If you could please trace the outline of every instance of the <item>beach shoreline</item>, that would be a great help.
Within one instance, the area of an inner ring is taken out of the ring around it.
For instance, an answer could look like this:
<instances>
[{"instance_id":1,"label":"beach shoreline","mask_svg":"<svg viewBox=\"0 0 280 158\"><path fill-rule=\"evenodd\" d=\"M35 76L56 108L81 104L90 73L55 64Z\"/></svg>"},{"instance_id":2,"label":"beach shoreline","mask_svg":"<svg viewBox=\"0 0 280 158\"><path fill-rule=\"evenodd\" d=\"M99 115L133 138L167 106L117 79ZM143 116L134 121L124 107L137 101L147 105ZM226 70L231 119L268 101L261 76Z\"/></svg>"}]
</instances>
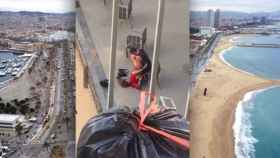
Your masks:
<instances>
[{"instance_id":1,"label":"beach shoreline","mask_svg":"<svg viewBox=\"0 0 280 158\"><path fill-rule=\"evenodd\" d=\"M280 81L274 81L245 73L241 70L234 68L223 61L220 54L232 46L230 40L237 36L225 36L220 41L214 51L214 53L209 62L206 68L212 70L212 72L202 72L198 77L191 99L190 113L191 123L191 141L192 147L190 151L191 158L233 158L235 157L234 150L234 138L232 126L235 120L235 111L238 103L243 97L248 92L264 88L275 85L279 85ZM208 89L208 93L207 96L203 96L204 87Z\"/></svg>"}]
</instances>

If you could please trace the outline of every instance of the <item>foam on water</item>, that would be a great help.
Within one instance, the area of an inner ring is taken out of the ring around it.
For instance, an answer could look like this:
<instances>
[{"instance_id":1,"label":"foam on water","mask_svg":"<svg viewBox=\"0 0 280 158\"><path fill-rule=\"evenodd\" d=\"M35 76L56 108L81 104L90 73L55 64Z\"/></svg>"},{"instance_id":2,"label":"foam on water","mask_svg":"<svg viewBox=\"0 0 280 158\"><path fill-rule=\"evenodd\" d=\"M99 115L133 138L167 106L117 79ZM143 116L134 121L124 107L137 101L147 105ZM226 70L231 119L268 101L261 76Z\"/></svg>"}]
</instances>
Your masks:
<instances>
[{"instance_id":1,"label":"foam on water","mask_svg":"<svg viewBox=\"0 0 280 158\"><path fill-rule=\"evenodd\" d=\"M238 36L234 36L234 37L229 40L229 41L233 43L237 41L237 40L241 38Z\"/></svg>"},{"instance_id":2,"label":"foam on water","mask_svg":"<svg viewBox=\"0 0 280 158\"><path fill-rule=\"evenodd\" d=\"M265 141L269 140L269 137L263 138L265 137L260 136L259 128L261 128L258 123L270 123L269 117L261 116L265 113L272 109L267 109L268 111L263 111L259 114L260 106L265 103L262 103L263 100L257 100L266 95L263 91L265 91L271 88L278 87L276 86L267 88L246 93L242 99L237 105L235 113L235 118L233 126L232 126L234 138L234 151L237 158L261 158L265 155L275 157L275 152L273 148L269 148L269 151L261 151L263 145L270 145L270 143ZM232 58L235 60L228 60L225 53L232 53L236 47L232 47L226 50L225 50L219 54L220 59L227 65L232 68L236 70L253 76L257 76L266 78L271 79L275 79L279 80L279 73L277 67L278 63L276 59L278 59L277 53L275 53L275 49L253 48L244 48L244 51L241 51L239 47L236 51L237 58ZM263 39L268 37L259 36L251 38L258 38L256 39L247 38L240 40L247 41L263 41ZM267 120L259 122L262 117L266 118ZM253 54L258 52L265 52L265 54ZM267 102L264 104L270 104L269 100L264 100ZM273 40L267 41L271 43L275 38L273 35ZM232 39L232 42L234 42L238 39ZM234 54L226 54L230 57ZM244 55L244 62L242 57L243 53ZM260 63L263 65L258 65L255 63ZM271 101L275 106L275 101ZM251 54L254 58L250 58ZM262 96L257 94L262 93ZM261 134L265 133L263 130ZM247 52L249 54L244 54ZM275 67L270 65L275 65Z\"/></svg>"},{"instance_id":3,"label":"foam on water","mask_svg":"<svg viewBox=\"0 0 280 158\"><path fill-rule=\"evenodd\" d=\"M244 96L243 100L238 103L235 114L235 121L233 125L233 130L235 142L234 141L235 156L238 158L254 158L254 154L255 150L254 144L257 143L258 140L252 136L252 125L250 121L250 113L246 111L249 108L253 108L253 103L252 101L255 95L255 93L253 92L249 92Z\"/></svg>"},{"instance_id":4,"label":"foam on water","mask_svg":"<svg viewBox=\"0 0 280 158\"><path fill-rule=\"evenodd\" d=\"M261 93L268 90L272 88L278 87L280 86L272 86L267 88L253 91L246 93L243 98L237 105L237 107L235 113L235 121L232 128L233 128L234 142L234 148L235 156L238 158L255 158L255 145L258 141L252 134L252 130L251 115L250 111L254 108L254 101L257 94Z\"/></svg>"}]
</instances>

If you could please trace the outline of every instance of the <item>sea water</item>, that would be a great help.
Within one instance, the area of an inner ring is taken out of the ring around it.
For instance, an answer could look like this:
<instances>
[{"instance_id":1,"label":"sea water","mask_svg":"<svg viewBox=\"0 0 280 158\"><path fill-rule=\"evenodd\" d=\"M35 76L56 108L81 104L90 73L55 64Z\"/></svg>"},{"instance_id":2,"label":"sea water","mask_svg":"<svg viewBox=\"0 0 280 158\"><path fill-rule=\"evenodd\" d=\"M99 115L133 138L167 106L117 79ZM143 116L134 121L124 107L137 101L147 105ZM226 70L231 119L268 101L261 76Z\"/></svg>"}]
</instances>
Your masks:
<instances>
[{"instance_id":1,"label":"sea water","mask_svg":"<svg viewBox=\"0 0 280 158\"><path fill-rule=\"evenodd\" d=\"M280 119L280 87L267 87L269 88L248 92L238 104L236 109L235 120L233 127L235 146L234 148L236 157L239 158L280 158L280 127L279 123ZM254 75L269 79L280 80L280 48L265 48L243 47L233 47L225 51L221 56L224 61L231 66L249 74L250 75ZM233 39L235 40L248 43L264 43L268 44L275 43L280 43L280 39L278 35L266 36L261 36L256 36L240 37Z\"/></svg>"},{"instance_id":2,"label":"sea water","mask_svg":"<svg viewBox=\"0 0 280 158\"><path fill-rule=\"evenodd\" d=\"M235 115L235 122L233 126L235 142L235 154L237 158L280 158L280 127L279 123L280 119L280 103L278 98L280 97L280 87L271 87L269 88L255 91L247 93L244 97L243 100L238 103Z\"/></svg>"},{"instance_id":3,"label":"sea water","mask_svg":"<svg viewBox=\"0 0 280 158\"><path fill-rule=\"evenodd\" d=\"M223 53L222 56L223 58L226 62L234 67L252 74L252 75L256 75L264 78L275 79L280 79L280 48L273 48L239 47L235 47L235 46ZM280 36L276 35L270 36L260 36L259 35L255 36L241 37L234 39L239 42L252 43L262 43L269 44L276 43L280 44Z\"/></svg>"}]
</instances>

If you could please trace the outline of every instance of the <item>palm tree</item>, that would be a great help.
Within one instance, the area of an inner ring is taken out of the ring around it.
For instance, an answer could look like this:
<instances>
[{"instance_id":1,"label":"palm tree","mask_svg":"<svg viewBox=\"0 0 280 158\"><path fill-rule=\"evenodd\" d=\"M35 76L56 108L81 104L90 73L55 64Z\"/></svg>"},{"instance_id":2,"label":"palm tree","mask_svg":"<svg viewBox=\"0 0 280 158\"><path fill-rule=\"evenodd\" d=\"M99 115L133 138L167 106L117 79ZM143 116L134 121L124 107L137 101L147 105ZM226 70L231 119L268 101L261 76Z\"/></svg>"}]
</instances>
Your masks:
<instances>
[{"instance_id":1,"label":"palm tree","mask_svg":"<svg viewBox=\"0 0 280 158\"><path fill-rule=\"evenodd\" d=\"M19 136L22 132L23 128L24 127L20 124L22 123L18 123L15 128L16 131Z\"/></svg>"},{"instance_id":2,"label":"palm tree","mask_svg":"<svg viewBox=\"0 0 280 158\"><path fill-rule=\"evenodd\" d=\"M47 152L50 153L50 149L49 151L50 147L50 142L49 144L46 140L43 145L43 148L46 148Z\"/></svg>"},{"instance_id":3,"label":"palm tree","mask_svg":"<svg viewBox=\"0 0 280 158\"><path fill-rule=\"evenodd\" d=\"M0 113L3 113L4 112L5 104L5 103L0 102Z\"/></svg>"},{"instance_id":4,"label":"palm tree","mask_svg":"<svg viewBox=\"0 0 280 158\"><path fill-rule=\"evenodd\" d=\"M18 123L15 128L17 135L20 137L22 133L23 127L21 124L22 123Z\"/></svg>"},{"instance_id":5,"label":"palm tree","mask_svg":"<svg viewBox=\"0 0 280 158\"><path fill-rule=\"evenodd\" d=\"M51 155L50 157L53 158L64 158L65 156L65 152L62 147L63 146L57 145L56 145L52 148Z\"/></svg>"}]
</instances>

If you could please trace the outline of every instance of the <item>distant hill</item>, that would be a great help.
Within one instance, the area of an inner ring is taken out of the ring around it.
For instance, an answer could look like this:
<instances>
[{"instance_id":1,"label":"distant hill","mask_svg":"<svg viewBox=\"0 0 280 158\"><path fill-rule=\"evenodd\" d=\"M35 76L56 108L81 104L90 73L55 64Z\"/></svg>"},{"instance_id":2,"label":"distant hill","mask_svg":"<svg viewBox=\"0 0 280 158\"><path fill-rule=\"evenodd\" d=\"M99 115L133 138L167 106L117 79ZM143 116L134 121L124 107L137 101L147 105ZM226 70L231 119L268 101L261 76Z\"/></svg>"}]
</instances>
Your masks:
<instances>
[{"instance_id":1,"label":"distant hill","mask_svg":"<svg viewBox=\"0 0 280 158\"><path fill-rule=\"evenodd\" d=\"M280 17L280 9L279 11L271 12L260 12L250 13L234 11L221 11L221 16L224 17L241 18L248 17L252 17L254 16L259 17L263 16L270 17ZM207 15L207 11L191 11L191 17L193 18L206 17Z\"/></svg>"},{"instance_id":2,"label":"distant hill","mask_svg":"<svg viewBox=\"0 0 280 158\"><path fill-rule=\"evenodd\" d=\"M272 12L271 15L271 16L275 17L279 17L280 19L280 11L274 11L276 12Z\"/></svg>"},{"instance_id":3,"label":"distant hill","mask_svg":"<svg viewBox=\"0 0 280 158\"><path fill-rule=\"evenodd\" d=\"M25 11L14 12L12 11L0 11L0 15L4 15L13 14L17 15L15 14L22 15L36 16L49 15L67 15L72 16L70 15L75 15L75 12L59 13L49 13L41 12Z\"/></svg>"}]
</instances>

